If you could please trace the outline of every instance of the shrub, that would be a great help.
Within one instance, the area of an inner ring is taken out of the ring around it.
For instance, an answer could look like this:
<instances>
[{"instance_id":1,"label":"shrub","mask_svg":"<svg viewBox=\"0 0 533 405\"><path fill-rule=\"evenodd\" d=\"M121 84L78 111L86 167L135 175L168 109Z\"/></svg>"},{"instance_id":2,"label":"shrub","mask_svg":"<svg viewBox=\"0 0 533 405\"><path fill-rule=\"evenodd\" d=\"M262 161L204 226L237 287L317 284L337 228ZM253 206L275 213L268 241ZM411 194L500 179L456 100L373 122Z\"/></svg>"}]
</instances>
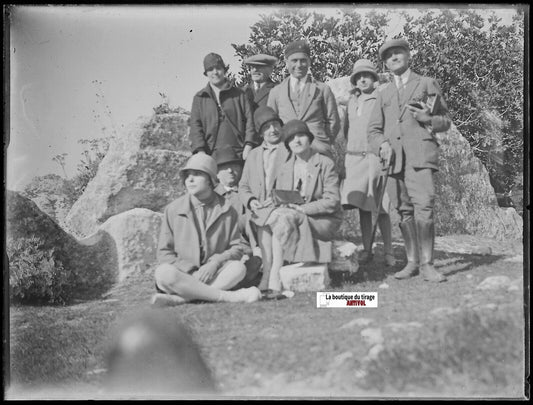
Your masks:
<instances>
[{"instance_id":1,"label":"shrub","mask_svg":"<svg viewBox=\"0 0 533 405\"><path fill-rule=\"evenodd\" d=\"M57 259L54 248L45 249L43 239L32 237L8 241L7 252L9 259L10 298L13 303L26 304L65 304L72 298L75 281L75 275L65 269L62 262Z\"/></svg>"}]
</instances>

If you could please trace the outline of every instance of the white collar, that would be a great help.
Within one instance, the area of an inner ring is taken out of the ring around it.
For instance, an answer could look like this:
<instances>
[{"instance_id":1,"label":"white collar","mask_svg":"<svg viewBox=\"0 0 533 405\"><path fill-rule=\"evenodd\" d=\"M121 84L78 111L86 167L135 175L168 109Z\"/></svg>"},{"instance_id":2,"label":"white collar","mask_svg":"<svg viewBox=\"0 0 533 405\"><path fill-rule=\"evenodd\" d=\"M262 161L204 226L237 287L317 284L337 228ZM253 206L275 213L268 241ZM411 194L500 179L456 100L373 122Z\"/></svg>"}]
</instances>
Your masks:
<instances>
[{"instance_id":1,"label":"white collar","mask_svg":"<svg viewBox=\"0 0 533 405\"><path fill-rule=\"evenodd\" d=\"M408 81L411 71L409 67L404 73L399 76L395 75L394 74L395 82L398 86L399 83L399 80L401 80L404 86L405 86Z\"/></svg>"},{"instance_id":2,"label":"white collar","mask_svg":"<svg viewBox=\"0 0 533 405\"><path fill-rule=\"evenodd\" d=\"M305 78L299 79L295 78L291 75L289 78L289 82L292 89L296 88L297 84L300 88L304 88L303 87L307 81L307 76L303 77Z\"/></svg>"}]
</instances>

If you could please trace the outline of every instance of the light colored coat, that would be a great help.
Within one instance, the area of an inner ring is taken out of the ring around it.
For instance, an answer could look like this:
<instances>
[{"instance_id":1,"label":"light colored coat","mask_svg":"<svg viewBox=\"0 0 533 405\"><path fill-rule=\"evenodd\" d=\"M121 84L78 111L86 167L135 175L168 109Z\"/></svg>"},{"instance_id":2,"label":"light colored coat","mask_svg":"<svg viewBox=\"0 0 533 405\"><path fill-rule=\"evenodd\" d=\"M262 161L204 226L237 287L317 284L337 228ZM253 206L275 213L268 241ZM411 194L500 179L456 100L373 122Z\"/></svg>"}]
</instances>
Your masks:
<instances>
[{"instance_id":1,"label":"light colored coat","mask_svg":"<svg viewBox=\"0 0 533 405\"><path fill-rule=\"evenodd\" d=\"M289 153L283 143L280 143L276 152L274 168L275 171L269 184L265 184L265 178L263 156L263 146L255 147L249 154L244 166L243 171L239 185L239 197L243 205L248 209L251 198L256 198L259 202L263 202L269 197L275 181L278 172L283 163L287 160Z\"/></svg>"},{"instance_id":2,"label":"light colored coat","mask_svg":"<svg viewBox=\"0 0 533 405\"><path fill-rule=\"evenodd\" d=\"M339 181L334 162L329 158L318 153L314 153L307 163L308 179L304 190L306 202L301 207L305 214L304 218L298 226L298 238L295 246L284 246L284 259L293 262L312 262L327 263L332 261L332 246L331 242L341 225L342 219L342 212L340 204ZM295 157L291 156L280 168L275 184L276 189L292 190L294 185L294 169Z\"/></svg>"},{"instance_id":3,"label":"light colored coat","mask_svg":"<svg viewBox=\"0 0 533 405\"><path fill-rule=\"evenodd\" d=\"M435 132L443 132L449 129L451 121L446 103L442 97L440 88L436 80L411 72L405 88L404 103L400 102L398 89L393 81L379 93L368 124L368 141L373 152L378 156L381 144L385 141L389 141L395 154L393 174L401 173L403 165L403 150L406 160L415 168L425 168L438 169L438 160L439 146L435 136ZM420 100L425 101L429 95L439 94L441 98L440 107L432 117L431 132L417 121L406 107L409 103Z\"/></svg>"},{"instance_id":4,"label":"light colored coat","mask_svg":"<svg viewBox=\"0 0 533 405\"><path fill-rule=\"evenodd\" d=\"M314 136L316 140L331 147L340 129L340 120L338 112L336 100L330 88L325 84L308 77L306 85L302 94L302 107L298 115L291 101L289 91L290 91L289 76L283 82L273 88L270 92L267 105L277 112L281 120L285 123L291 120L297 119L305 122Z\"/></svg>"},{"instance_id":5,"label":"light colored coat","mask_svg":"<svg viewBox=\"0 0 533 405\"><path fill-rule=\"evenodd\" d=\"M189 194L185 194L168 205L165 209L161 227L158 249L158 263L170 263L183 272L190 272L204 264L200 262L200 251L199 230L197 229ZM241 259L246 248L242 243L239 228L239 216L229 201L217 194L217 202L206 226L206 239L205 254L206 260L216 261L219 267L229 260L237 260Z\"/></svg>"}]
</instances>

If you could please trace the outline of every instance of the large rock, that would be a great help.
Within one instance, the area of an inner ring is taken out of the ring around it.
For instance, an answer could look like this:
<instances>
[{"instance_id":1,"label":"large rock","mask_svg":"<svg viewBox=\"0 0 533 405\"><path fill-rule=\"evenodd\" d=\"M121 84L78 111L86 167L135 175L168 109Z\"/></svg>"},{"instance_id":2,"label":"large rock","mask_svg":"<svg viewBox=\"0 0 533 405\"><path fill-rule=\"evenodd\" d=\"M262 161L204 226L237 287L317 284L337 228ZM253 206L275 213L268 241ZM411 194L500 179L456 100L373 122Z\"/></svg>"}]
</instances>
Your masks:
<instances>
[{"instance_id":1,"label":"large rock","mask_svg":"<svg viewBox=\"0 0 533 405\"><path fill-rule=\"evenodd\" d=\"M162 214L142 208L136 208L114 216L107 220L100 228L112 237L116 247L118 263L117 280L120 282L133 273L143 273L153 266L156 262L157 246L161 223Z\"/></svg>"},{"instance_id":2,"label":"large rock","mask_svg":"<svg viewBox=\"0 0 533 405\"><path fill-rule=\"evenodd\" d=\"M83 194L73 206L65 220L65 225L70 232L79 237L90 235L110 217L134 208L146 208L153 211L161 211L165 205L184 193L184 187L178 175L179 171L191 154L188 139L188 124L189 115L183 108L173 112L156 113L150 118L141 118L127 128L112 142L106 155L100 164L95 178L90 181Z\"/></svg>"},{"instance_id":3,"label":"large rock","mask_svg":"<svg viewBox=\"0 0 533 405\"><path fill-rule=\"evenodd\" d=\"M39 242L43 251L53 251L53 258L55 263L61 263L66 270L76 275L76 284L75 289L77 298L88 298L97 296L113 285L117 264L116 250L113 239L105 232L101 231L83 240L77 240L67 233L54 221L39 209L36 204L29 199L15 192L7 190L6 203L7 207L6 218L6 244L8 249L26 240L34 239Z\"/></svg>"},{"instance_id":4,"label":"large rock","mask_svg":"<svg viewBox=\"0 0 533 405\"><path fill-rule=\"evenodd\" d=\"M503 209L498 206L494 189L490 184L488 172L479 159L475 156L469 143L461 134L453 124L449 131L437 134L437 138L441 146L440 169L436 174L435 178L437 197L435 208L436 232L441 235L448 234L469 234L500 239L521 239L523 235L522 230L523 222L519 214L514 209ZM351 87L348 77L342 77L328 81L339 105L339 111L343 111ZM339 233L339 237L353 237L352 233L358 228L358 220L352 211L345 214L345 223ZM338 165L343 159L343 153L342 146L345 142L340 135L337 139L335 155ZM399 221L398 215L394 214L390 216L394 223Z\"/></svg>"}]
</instances>

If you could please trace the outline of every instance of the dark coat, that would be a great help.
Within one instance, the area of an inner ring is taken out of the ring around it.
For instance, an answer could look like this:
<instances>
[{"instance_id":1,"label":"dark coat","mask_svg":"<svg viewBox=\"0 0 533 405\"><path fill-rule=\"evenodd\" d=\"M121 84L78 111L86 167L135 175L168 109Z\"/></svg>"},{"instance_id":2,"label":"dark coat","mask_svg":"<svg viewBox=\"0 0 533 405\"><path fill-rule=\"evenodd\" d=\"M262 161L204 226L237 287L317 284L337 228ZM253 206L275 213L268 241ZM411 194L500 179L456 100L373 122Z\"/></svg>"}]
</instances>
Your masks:
<instances>
[{"instance_id":1,"label":"dark coat","mask_svg":"<svg viewBox=\"0 0 533 405\"><path fill-rule=\"evenodd\" d=\"M247 95L251 103L254 112L257 108L267 106L268 97L271 90L273 88L278 84L269 79L257 92L254 89L253 83L244 86L242 89Z\"/></svg>"},{"instance_id":2,"label":"dark coat","mask_svg":"<svg viewBox=\"0 0 533 405\"><path fill-rule=\"evenodd\" d=\"M200 91L194 96L191 110L189 139L193 153L203 150L210 155L213 153L216 144L219 126L219 114L216 99L209 84L205 88ZM222 110L235 136L235 144L233 146L238 153L242 153L245 144L249 144L256 147L260 142L256 134L253 119L253 112L247 95L241 90L235 87L231 87L220 91L220 101Z\"/></svg>"},{"instance_id":3,"label":"dark coat","mask_svg":"<svg viewBox=\"0 0 533 405\"><path fill-rule=\"evenodd\" d=\"M390 83L380 91L370 117L367 129L368 142L371 149L378 157L381 144L386 141L390 143L395 154L393 173L401 172L403 165L403 150L406 159L415 168L429 168L437 170L439 146L435 136L435 132L443 132L449 129L451 122L446 103L442 97L440 88L436 80L411 72L405 90L404 104L400 102L397 88L394 82ZM440 94L440 105L433 115L430 130L419 123L405 106L413 101L426 100L428 95Z\"/></svg>"}]
</instances>

